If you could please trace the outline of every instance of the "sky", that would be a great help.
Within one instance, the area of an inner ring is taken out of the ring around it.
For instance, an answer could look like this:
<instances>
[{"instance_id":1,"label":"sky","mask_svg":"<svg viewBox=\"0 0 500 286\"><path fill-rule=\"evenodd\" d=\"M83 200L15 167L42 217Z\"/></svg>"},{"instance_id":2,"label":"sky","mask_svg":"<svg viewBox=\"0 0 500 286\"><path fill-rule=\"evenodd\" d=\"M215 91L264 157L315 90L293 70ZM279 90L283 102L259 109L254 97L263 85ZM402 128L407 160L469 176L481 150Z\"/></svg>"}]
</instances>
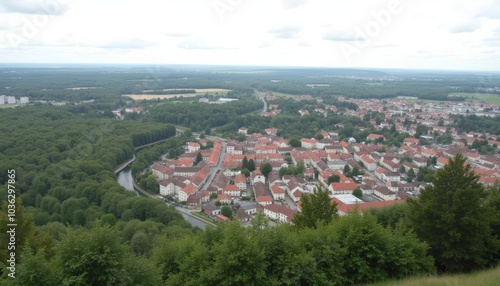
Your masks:
<instances>
[{"instance_id":1,"label":"sky","mask_svg":"<svg viewBox=\"0 0 500 286\"><path fill-rule=\"evenodd\" d=\"M500 71L500 0L466 1L462 0L278 0L35 0L0 0L0 63L72 63L246 65L265 66L349 67L467 70Z\"/></svg>"}]
</instances>

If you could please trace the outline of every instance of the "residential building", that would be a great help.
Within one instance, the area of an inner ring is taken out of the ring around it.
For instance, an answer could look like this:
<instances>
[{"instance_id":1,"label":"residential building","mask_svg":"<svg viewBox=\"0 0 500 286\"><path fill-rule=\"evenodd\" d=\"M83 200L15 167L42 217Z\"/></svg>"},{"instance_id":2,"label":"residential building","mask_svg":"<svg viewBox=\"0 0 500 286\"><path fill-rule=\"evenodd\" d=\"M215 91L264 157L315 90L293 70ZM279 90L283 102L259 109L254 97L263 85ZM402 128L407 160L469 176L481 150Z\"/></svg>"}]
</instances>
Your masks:
<instances>
[{"instance_id":1,"label":"residential building","mask_svg":"<svg viewBox=\"0 0 500 286\"><path fill-rule=\"evenodd\" d=\"M264 206L264 215L270 219L281 223L286 223L291 222L296 211L290 209L284 206L275 204L272 204Z\"/></svg>"}]
</instances>

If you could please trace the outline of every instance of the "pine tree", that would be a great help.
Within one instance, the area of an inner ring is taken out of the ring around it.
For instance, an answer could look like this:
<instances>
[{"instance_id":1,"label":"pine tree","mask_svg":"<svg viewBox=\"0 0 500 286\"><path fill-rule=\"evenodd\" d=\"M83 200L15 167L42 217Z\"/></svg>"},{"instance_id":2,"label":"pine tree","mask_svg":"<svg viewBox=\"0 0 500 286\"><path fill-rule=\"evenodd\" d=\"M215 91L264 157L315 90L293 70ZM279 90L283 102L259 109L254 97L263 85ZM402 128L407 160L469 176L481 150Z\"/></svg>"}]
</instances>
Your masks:
<instances>
[{"instance_id":1,"label":"pine tree","mask_svg":"<svg viewBox=\"0 0 500 286\"><path fill-rule=\"evenodd\" d=\"M203 160L201 153L202 152L198 152L196 157L194 161L194 165L196 165Z\"/></svg>"},{"instance_id":2,"label":"pine tree","mask_svg":"<svg viewBox=\"0 0 500 286\"><path fill-rule=\"evenodd\" d=\"M255 170L256 168L255 163L253 159L250 159L248 162L248 170L251 172Z\"/></svg>"},{"instance_id":3,"label":"pine tree","mask_svg":"<svg viewBox=\"0 0 500 286\"><path fill-rule=\"evenodd\" d=\"M243 158L242 164L242 168L244 169L248 169L249 165L248 167L248 160L246 156Z\"/></svg>"},{"instance_id":4,"label":"pine tree","mask_svg":"<svg viewBox=\"0 0 500 286\"><path fill-rule=\"evenodd\" d=\"M439 270L449 272L462 272L484 267L489 263L488 258L495 250L497 243L491 235L489 223L491 219L483 201L486 195L485 189L479 181L479 177L473 171L463 155L459 154L452 158L446 166L438 171L432 179L433 184L426 187L421 193L419 199L408 199L408 225L413 228L418 237L428 243L430 247L430 253L435 259L436 265Z\"/></svg>"}]
</instances>

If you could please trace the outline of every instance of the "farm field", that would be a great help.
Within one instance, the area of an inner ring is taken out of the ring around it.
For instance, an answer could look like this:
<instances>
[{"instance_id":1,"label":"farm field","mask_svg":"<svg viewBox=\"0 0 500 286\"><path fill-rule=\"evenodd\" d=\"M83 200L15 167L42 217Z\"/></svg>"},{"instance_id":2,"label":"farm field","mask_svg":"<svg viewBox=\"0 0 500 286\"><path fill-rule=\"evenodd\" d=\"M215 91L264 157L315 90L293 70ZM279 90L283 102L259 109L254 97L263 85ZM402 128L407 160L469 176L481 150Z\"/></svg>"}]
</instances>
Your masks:
<instances>
[{"instance_id":1,"label":"farm field","mask_svg":"<svg viewBox=\"0 0 500 286\"><path fill-rule=\"evenodd\" d=\"M484 93L450 93L449 96L462 96L468 98L467 101L471 101L484 102L490 104L500 104L500 95L496 94Z\"/></svg>"},{"instance_id":2,"label":"farm field","mask_svg":"<svg viewBox=\"0 0 500 286\"><path fill-rule=\"evenodd\" d=\"M172 94L125 94L122 96L126 96L131 98L137 101L143 100L162 99L168 99L176 97L193 97L207 93L214 94L212 93L221 92L227 92L231 90L227 89L208 88L206 88L208 89L193 89L197 92L196 93L192 93ZM181 88L178 88L174 89L164 89L164 91L173 90L180 90ZM191 89L193 88L182 88L183 89Z\"/></svg>"}]
</instances>

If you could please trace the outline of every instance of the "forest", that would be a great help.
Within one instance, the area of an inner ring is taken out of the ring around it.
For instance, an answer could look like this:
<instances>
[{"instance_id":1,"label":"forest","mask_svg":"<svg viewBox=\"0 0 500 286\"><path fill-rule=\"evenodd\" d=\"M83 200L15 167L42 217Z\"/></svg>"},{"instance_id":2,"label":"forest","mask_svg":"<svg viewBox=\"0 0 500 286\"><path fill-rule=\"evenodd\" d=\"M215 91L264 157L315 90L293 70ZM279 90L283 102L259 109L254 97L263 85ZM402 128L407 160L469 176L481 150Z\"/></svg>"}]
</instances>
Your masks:
<instances>
[{"instance_id":1,"label":"forest","mask_svg":"<svg viewBox=\"0 0 500 286\"><path fill-rule=\"evenodd\" d=\"M472 131L488 133L496 135L500 135L500 126L497 118L493 118L489 117L472 115L468 116L458 115L453 115L452 117L454 122L454 126L461 132L465 132L466 133Z\"/></svg>"},{"instance_id":2,"label":"forest","mask_svg":"<svg viewBox=\"0 0 500 286\"><path fill-rule=\"evenodd\" d=\"M366 69L289 68L203 66L170 65L166 66L122 65L107 66L91 65L63 65L56 67L15 65L0 68L0 86L8 87L1 94L16 96L28 96L33 100L77 101L93 99L101 103L116 100L123 102L121 95L147 92L151 90L160 91L168 89L223 88L231 89L238 88L249 88L297 95L304 94L325 97L343 96L357 98L392 98L398 96L413 96L422 99L447 100L462 101L463 97L449 97L448 93L465 92L481 92L499 93L496 89L500 84L500 74L472 73L445 71L419 71L382 69L378 70ZM326 85L312 88L307 84L319 84Z\"/></svg>"},{"instance_id":3,"label":"forest","mask_svg":"<svg viewBox=\"0 0 500 286\"><path fill-rule=\"evenodd\" d=\"M156 123L141 123L130 121L118 121L102 115L98 117L89 115L84 116L72 113L70 107L34 106L0 109L0 134L0 188L7 190L8 170L15 170L16 175L15 190L17 200L16 217L18 224L16 251L19 256L34 254L35 258L53 259L60 240L68 234L101 224L115 227L123 236L116 237L120 250L126 245L132 250L126 253L129 265L141 255L132 251L135 247L151 245L156 235L170 235L175 236L185 232L192 233L197 231L190 226L177 211L161 202L137 196L133 192L127 191L117 183L114 170L117 165L132 157L136 146L173 137L176 129L171 125ZM6 268L7 248L0 249L2 275L5 279L7 273ZM7 192L1 191L0 195L3 203L7 201ZM131 278L130 285L137 285L141 278ZM6 226L6 217L2 217L2 234ZM6 245L6 236L2 235L0 245ZM23 285L43 285L35 281ZM68 280L68 284L75 285L79 284ZM22 262L22 257L18 258L18 262Z\"/></svg>"}]
</instances>

